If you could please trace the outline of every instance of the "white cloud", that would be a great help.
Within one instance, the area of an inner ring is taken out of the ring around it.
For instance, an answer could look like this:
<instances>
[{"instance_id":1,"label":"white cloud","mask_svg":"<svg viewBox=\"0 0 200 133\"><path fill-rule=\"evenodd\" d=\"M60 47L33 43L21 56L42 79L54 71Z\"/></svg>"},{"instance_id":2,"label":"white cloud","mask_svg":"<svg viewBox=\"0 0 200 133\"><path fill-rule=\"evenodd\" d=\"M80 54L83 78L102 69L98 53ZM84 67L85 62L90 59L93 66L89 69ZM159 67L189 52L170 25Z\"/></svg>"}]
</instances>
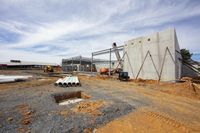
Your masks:
<instances>
[{"instance_id":1,"label":"white cloud","mask_svg":"<svg viewBox=\"0 0 200 133\"><path fill-rule=\"evenodd\" d=\"M0 21L0 29L4 29L11 32L20 34L21 35L27 35L28 33L28 32L23 30L23 27L27 27L27 25L17 21L13 21L9 20L11 21Z\"/></svg>"},{"instance_id":2,"label":"white cloud","mask_svg":"<svg viewBox=\"0 0 200 133\"><path fill-rule=\"evenodd\" d=\"M60 22L48 23L44 23L37 27L36 31L34 33L30 33L25 35L21 37L21 39L18 43L14 44L11 44L10 47L18 47L16 48L28 47L40 44L41 43L45 43L49 41L52 41L58 39L63 36L68 34L71 33L77 32L85 29L91 26L94 26L91 24L79 21L74 21L72 22Z\"/></svg>"},{"instance_id":3,"label":"white cloud","mask_svg":"<svg viewBox=\"0 0 200 133\"><path fill-rule=\"evenodd\" d=\"M122 44L127 40L138 36L147 34L167 28L176 26L180 45L190 49L193 51L200 51L197 47L199 41L198 34L200 34L200 30L193 26L177 25L179 21L200 15L200 4L193 3L188 0L175 1L171 0L161 1L163 0L150 0L146 1L136 0L126 0L122 1L118 0L104 0L100 1L96 0L87 0L89 1L81 0L76 1L68 0L53 0L49 1L45 0L26 1L28 0L20 1L10 1L2 0L2 8L0 8L0 12L4 13L0 18L0 30L4 29L11 32L19 34L19 38L16 42L4 45L0 42L1 48L8 52L10 49L16 56L14 57L20 57L23 55L16 49L24 49L23 54L28 55L29 52L24 52L26 48L30 48L41 45L30 54L35 59L39 56L37 52L50 51L58 46L59 50L51 52L51 59L56 61L62 57L57 55L70 56L83 55L90 56L93 51L109 48L113 42L117 42L118 44ZM7 59L7 57L1 53L1 57ZM12 11L7 7L12 7ZM32 59L27 56L27 59ZM187 31L191 33L188 35ZM190 25L189 21L187 25Z\"/></svg>"},{"instance_id":4,"label":"white cloud","mask_svg":"<svg viewBox=\"0 0 200 133\"><path fill-rule=\"evenodd\" d=\"M45 54L34 53L29 51L29 52L24 51L20 51L13 49L8 49L6 48L2 49L1 47L0 52L0 58L1 56L0 61L3 62L8 61L12 59L16 59L26 61L44 62L51 63L56 63L60 64L61 62L61 58L59 57L54 56L47 54L43 53Z\"/></svg>"}]
</instances>

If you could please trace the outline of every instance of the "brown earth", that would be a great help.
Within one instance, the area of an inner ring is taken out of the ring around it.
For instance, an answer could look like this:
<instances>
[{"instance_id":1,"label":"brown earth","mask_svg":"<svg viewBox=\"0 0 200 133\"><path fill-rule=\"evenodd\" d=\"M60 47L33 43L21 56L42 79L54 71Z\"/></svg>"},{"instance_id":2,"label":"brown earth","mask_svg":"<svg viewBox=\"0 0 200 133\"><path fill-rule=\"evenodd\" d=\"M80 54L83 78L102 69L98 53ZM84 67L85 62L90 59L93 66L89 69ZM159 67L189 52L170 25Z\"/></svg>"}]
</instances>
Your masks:
<instances>
[{"instance_id":1,"label":"brown earth","mask_svg":"<svg viewBox=\"0 0 200 133\"><path fill-rule=\"evenodd\" d=\"M21 89L30 87L34 87L44 85L51 84L51 83L56 81L58 78L52 77L51 78L47 78L35 79L31 79L27 81L18 82L8 83L0 84L0 90L4 90L17 88L21 88Z\"/></svg>"},{"instance_id":2,"label":"brown earth","mask_svg":"<svg viewBox=\"0 0 200 133\"><path fill-rule=\"evenodd\" d=\"M139 110L135 112L133 112L127 115L113 121L98 129L97 129L96 133L108 133L112 132L117 133L159 133L187 133L189 132L189 128L180 122L171 118L168 116L158 113L145 110Z\"/></svg>"},{"instance_id":3,"label":"brown earth","mask_svg":"<svg viewBox=\"0 0 200 133\"><path fill-rule=\"evenodd\" d=\"M17 105L16 108L16 110L20 113L22 118L21 117L20 124L23 126L19 128L18 127L18 132L26 132L26 133L30 132L30 128L29 130L28 126L31 122L32 117L33 113L33 111L31 110L29 105L25 104L20 104L22 105Z\"/></svg>"},{"instance_id":4,"label":"brown earth","mask_svg":"<svg viewBox=\"0 0 200 133\"><path fill-rule=\"evenodd\" d=\"M99 100L97 101L91 101L85 102L81 102L71 110L75 111L73 112L84 113L85 113L95 116L101 115L101 113L98 109L102 106L104 105L104 104L103 100Z\"/></svg>"},{"instance_id":5,"label":"brown earth","mask_svg":"<svg viewBox=\"0 0 200 133\"><path fill-rule=\"evenodd\" d=\"M173 83L159 82L152 80L144 80L140 79L136 81L124 82L120 82L114 78L102 77L104 78L99 77L79 76L82 86L89 88L88 92L98 93L105 92L108 96L118 98L128 103L133 103L138 101L142 103L143 99L141 98L146 98L150 101L150 105L140 105L143 107L138 107L132 112L126 115L113 120L98 127L97 128L96 132L117 132L150 132L154 133L161 132L161 133L168 132L180 133L185 132L200 132L200 84L195 84L189 81L182 83ZM5 84L0 84L0 91L2 95L5 92L9 92L9 96L13 90L17 91L23 89L27 90L28 88L33 87L30 94L23 94L27 96L34 94L40 90L41 96L49 91L56 92L61 88L53 88L53 83L59 78L49 77L44 77L41 79L32 79L28 81L24 82L20 82ZM96 117L102 113L99 109L106 106L107 103L100 99L95 101L87 101L78 103L77 105L70 109L76 113L89 114L92 116ZM22 105L16 106L16 108L22 116L20 122L24 127L18 129L18 132L22 132L29 131L28 125L30 125L32 121L32 117L33 113L28 105ZM67 110L63 107L59 114L60 115L67 119L69 110ZM92 132L93 128L88 128L83 131L87 132ZM13 118L8 118L12 122ZM48 89L52 86L51 90ZM37 94L36 97L40 97ZM54 113L50 114L48 115L53 115Z\"/></svg>"},{"instance_id":6,"label":"brown earth","mask_svg":"<svg viewBox=\"0 0 200 133\"><path fill-rule=\"evenodd\" d=\"M193 83L190 81L188 81L180 83L161 82L159 82L156 80L150 80L139 79L135 80L129 80L131 81L127 82L127 85L133 86L137 86L146 87L156 90L160 91L161 92L170 94L178 96L181 96L193 99L197 99L200 100L200 84ZM116 78L110 78L107 76L101 76L97 75L96 77L92 77L84 78L83 80L87 79L97 80L103 80L101 81L107 80L109 81L116 80ZM129 86L125 86L127 87Z\"/></svg>"},{"instance_id":7,"label":"brown earth","mask_svg":"<svg viewBox=\"0 0 200 133\"><path fill-rule=\"evenodd\" d=\"M116 133L120 132L124 133L129 132L150 132L154 133L159 132L173 132L177 133L188 132L200 132L200 120L199 122L200 105L199 107L200 93L199 84L194 84L190 82L178 83L169 83L161 82L159 83L152 80L148 81L144 80L125 82L120 82L113 79L106 78L92 77L80 77L81 81L87 83L87 84L96 88L96 85L98 85L105 89L110 90L117 91L122 90L125 92L129 92L129 94L133 93L133 98L135 94L143 95L152 100L155 105L149 106L141 110L140 109L118 119L116 119L98 129L97 128L97 132L116 132ZM127 99L131 97L128 94Z\"/></svg>"}]
</instances>

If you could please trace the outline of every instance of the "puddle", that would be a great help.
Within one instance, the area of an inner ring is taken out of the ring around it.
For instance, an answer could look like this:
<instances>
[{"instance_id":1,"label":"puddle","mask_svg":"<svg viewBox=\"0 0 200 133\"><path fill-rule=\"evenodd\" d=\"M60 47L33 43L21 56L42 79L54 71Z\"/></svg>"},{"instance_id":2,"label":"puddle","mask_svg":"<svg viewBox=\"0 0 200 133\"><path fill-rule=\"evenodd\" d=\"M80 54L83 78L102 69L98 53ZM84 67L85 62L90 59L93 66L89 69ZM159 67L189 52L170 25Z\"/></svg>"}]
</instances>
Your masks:
<instances>
[{"instance_id":1,"label":"puddle","mask_svg":"<svg viewBox=\"0 0 200 133\"><path fill-rule=\"evenodd\" d=\"M89 99L90 97L90 96L81 91L75 91L71 92L68 92L53 94L53 97L55 101L58 105L67 105L75 103L82 101L86 99Z\"/></svg>"}]
</instances>

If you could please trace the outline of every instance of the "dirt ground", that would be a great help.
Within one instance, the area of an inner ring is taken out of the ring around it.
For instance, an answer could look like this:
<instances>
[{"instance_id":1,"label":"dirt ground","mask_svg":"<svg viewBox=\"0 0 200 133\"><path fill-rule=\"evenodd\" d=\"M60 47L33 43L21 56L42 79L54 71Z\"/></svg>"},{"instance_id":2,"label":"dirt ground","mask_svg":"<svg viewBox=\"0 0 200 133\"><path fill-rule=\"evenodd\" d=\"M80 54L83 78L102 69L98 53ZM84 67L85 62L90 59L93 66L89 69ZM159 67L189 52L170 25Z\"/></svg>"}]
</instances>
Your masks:
<instances>
[{"instance_id":1,"label":"dirt ground","mask_svg":"<svg viewBox=\"0 0 200 133\"><path fill-rule=\"evenodd\" d=\"M16 71L0 71L0 74L18 74L33 75L33 78L28 81L14 83L0 84L0 132L47 132L51 133L56 132L96 132L100 133L113 132L172 132L176 133L189 132L200 132L200 93L199 84L192 84L191 82L177 83L158 83L154 81L145 81L143 80L127 82L121 82L117 80L98 77L86 76L78 76L82 85L81 87L69 87L65 88L61 87L55 87L54 82L59 78L46 76L38 72ZM78 103L63 106L59 106L54 100L52 96L53 94L72 91L82 91L91 97L90 98Z\"/></svg>"},{"instance_id":2,"label":"dirt ground","mask_svg":"<svg viewBox=\"0 0 200 133\"><path fill-rule=\"evenodd\" d=\"M115 120L107 124L105 125L107 126L102 127L97 130L97 133L110 133L111 131L117 133L123 132L125 133L136 132L150 133L148 132L155 133L167 133L171 132L176 133L190 132L189 127L167 116L162 115L159 113L157 113L149 111L144 110L144 111L139 110L135 112L134 112Z\"/></svg>"},{"instance_id":3,"label":"dirt ground","mask_svg":"<svg viewBox=\"0 0 200 133\"><path fill-rule=\"evenodd\" d=\"M105 78L100 78L96 78L88 78L92 83L96 79L102 86L111 86L108 84L112 84L113 88L111 89L122 89L129 92L138 93L148 98L153 101L152 105L148 106L142 106L137 108L137 110L130 113L126 115L116 119L99 128L95 131L99 133L116 132L114 133L129 132L146 132L146 133L150 132L154 133L155 132L173 132L177 133L188 132L200 132L200 123L198 114L200 110L200 91L199 84L194 84L193 86L191 82L177 83L165 83L163 82L159 83L156 81L149 80L145 80L129 82L114 82ZM129 95L127 95L127 99L129 99ZM102 81L100 83L99 79Z\"/></svg>"}]
</instances>

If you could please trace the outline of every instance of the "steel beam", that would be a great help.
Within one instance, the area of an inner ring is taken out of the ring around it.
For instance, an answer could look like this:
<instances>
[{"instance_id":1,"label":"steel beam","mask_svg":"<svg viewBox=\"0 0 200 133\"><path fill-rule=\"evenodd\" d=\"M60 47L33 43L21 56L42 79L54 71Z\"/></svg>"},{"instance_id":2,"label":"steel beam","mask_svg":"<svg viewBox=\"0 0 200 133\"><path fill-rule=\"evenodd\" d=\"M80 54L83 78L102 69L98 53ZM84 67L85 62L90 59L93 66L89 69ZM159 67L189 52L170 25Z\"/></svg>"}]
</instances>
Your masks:
<instances>
[{"instance_id":1,"label":"steel beam","mask_svg":"<svg viewBox=\"0 0 200 133\"><path fill-rule=\"evenodd\" d=\"M115 52L116 50L120 51L124 50L124 46L119 46L115 48L116 49L112 48L98 51L91 53L94 55L92 56L100 55L112 52Z\"/></svg>"}]
</instances>

